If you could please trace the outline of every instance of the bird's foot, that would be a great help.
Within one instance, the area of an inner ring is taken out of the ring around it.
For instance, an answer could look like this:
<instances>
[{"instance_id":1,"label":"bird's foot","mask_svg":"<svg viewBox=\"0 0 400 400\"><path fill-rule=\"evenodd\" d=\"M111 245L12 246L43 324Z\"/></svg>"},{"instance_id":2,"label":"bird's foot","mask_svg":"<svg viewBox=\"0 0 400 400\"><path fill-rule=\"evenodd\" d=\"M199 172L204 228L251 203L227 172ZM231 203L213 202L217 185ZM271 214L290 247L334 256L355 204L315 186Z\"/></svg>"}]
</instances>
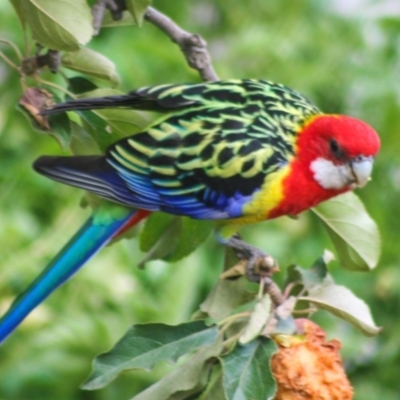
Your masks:
<instances>
[{"instance_id":1,"label":"bird's foot","mask_svg":"<svg viewBox=\"0 0 400 400\"><path fill-rule=\"evenodd\" d=\"M264 277L270 277L271 275L279 270L279 265L275 259L263 251L243 241L238 235L235 235L223 242L224 245L233 249L239 259L247 260L246 271L247 276L250 281L259 282Z\"/></svg>"}]
</instances>

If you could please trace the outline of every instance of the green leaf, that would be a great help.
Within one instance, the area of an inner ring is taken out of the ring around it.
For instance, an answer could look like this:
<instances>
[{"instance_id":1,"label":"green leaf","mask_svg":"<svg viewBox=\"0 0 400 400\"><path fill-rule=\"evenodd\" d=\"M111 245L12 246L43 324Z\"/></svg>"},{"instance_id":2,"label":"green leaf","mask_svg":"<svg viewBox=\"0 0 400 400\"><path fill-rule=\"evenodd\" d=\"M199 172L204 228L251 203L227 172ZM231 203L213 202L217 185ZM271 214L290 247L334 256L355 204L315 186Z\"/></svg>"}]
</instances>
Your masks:
<instances>
[{"instance_id":1,"label":"green leaf","mask_svg":"<svg viewBox=\"0 0 400 400\"><path fill-rule=\"evenodd\" d=\"M90 390L103 387L113 380L120 373L128 369L138 368L147 370L151 370L155 364L161 361L175 362L180 357L189 352L214 343L218 335L218 331L216 327L207 327L203 321L196 321L175 326L171 326L163 324L157 324L139 325L131 327L125 335L110 352L101 355L95 359L93 366L93 370L88 380L84 383L83 388Z\"/></svg>"},{"instance_id":2,"label":"green leaf","mask_svg":"<svg viewBox=\"0 0 400 400\"><path fill-rule=\"evenodd\" d=\"M49 120L51 128L51 133L56 139L64 150L68 148L70 144L71 140L71 127L69 119L65 113L61 113L59 114L49 115Z\"/></svg>"},{"instance_id":3,"label":"green leaf","mask_svg":"<svg viewBox=\"0 0 400 400\"><path fill-rule=\"evenodd\" d=\"M178 217L159 212L161 213L153 213L147 220L140 236L140 249L148 253L140 264L143 264L148 261L156 259L162 259L169 262L177 261L185 257L197 249L206 239L212 230L213 226L211 222L194 220L187 217Z\"/></svg>"},{"instance_id":4,"label":"green leaf","mask_svg":"<svg viewBox=\"0 0 400 400\"><path fill-rule=\"evenodd\" d=\"M156 232L146 243L142 248L147 247L148 243L153 243L152 247L147 252L145 256L138 264L139 267L143 267L146 262L158 259L162 259L169 254L174 251L180 239L180 235L182 227L182 220L180 217L172 216L165 217L165 214L161 214L164 216L158 219L163 220L168 220L168 223L160 234L158 225L156 228ZM149 238L151 230L147 227L145 236ZM154 226L153 222L149 225ZM153 217L152 222L155 220ZM145 227L146 229L147 223Z\"/></svg>"},{"instance_id":5,"label":"green leaf","mask_svg":"<svg viewBox=\"0 0 400 400\"><path fill-rule=\"evenodd\" d=\"M253 300L255 295L247 290L248 280L244 276L243 278L232 280L219 279L217 283L200 306L200 310L203 314L203 316L208 316L216 320L222 319L230 315L236 308Z\"/></svg>"},{"instance_id":6,"label":"green leaf","mask_svg":"<svg viewBox=\"0 0 400 400\"><path fill-rule=\"evenodd\" d=\"M93 33L91 12L86 0L65 0L61 2L52 0L14 0L14 7L19 10L18 14L23 13L26 23L31 27L33 39L43 46L51 49L71 51L78 50L80 45L86 44L91 38Z\"/></svg>"},{"instance_id":7,"label":"green leaf","mask_svg":"<svg viewBox=\"0 0 400 400\"><path fill-rule=\"evenodd\" d=\"M227 400L224 392L223 383L223 377L221 365L218 364L213 366L209 379L207 386L198 399L199 400Z\"/></svg>"},{"instance_id":8,"label":"green leaf","mask_svg":"<svg viewBox=\"0 0 400 400\"><path fill-rule=\"evenodd\" d=\"M140 236L140 250L149 252L141 264L148 261L158 259L162 259L170 262L179 260L187 256L195 250L205 241L212 230L213 226L211 222L207 221L198 221L185 217L178 217L163 213L153 213L147 220Z\"/></svg>"},{"instance_id":9,"label":"green leaf","mask_svg":"<svg viewBox=\"0 0 400 400\"><path fill-rule=\"evenodd\" d=\"M107 122L111 135L115 137L114 142L119 139L132 135L142 130L149 124L150 120L144 113L136 110L120 109L106 109L102 110L97 110L92 112L98 115Z\"/></svg>"},{"instance_id":10,"label":"green leaf","mask_svg":"<svg viewBox=\"0 0 400 400\"><path fill-rule=\"evenodd\" d=\"M112 137L107 130L107 124L105 120L101 118L92 111L84 111L86 112L79 111L75 111L80 117L82 126L89 134L93 139L100 149L101 153L105 153L108 147L115 142Z\"/></svg>"},{"instance_id":11,"label":"green leaf","mask_svg":"<svg viewBox=\"0 0 400 400\"><path fill-rule=\"evenodd\" d=\"M213 223L210 221L196 220L186 217L182 217L182 225L180 235L180 239L172 252L163 259L170 262L179 260L187 256L197 249L209 236L213 229Z\"/></svg>"},{"instance_id":12,"label":"green leaf","mask_svg":"<svg viewBox=\"0 0 400 400\"><path fill-rule=\"evenodd\" d=\"M21 23L21 25L24 31L26 28L26 19L24 7L24 0L10 0L10 2L14 8L16 12Z\"/></svg>"},{"instance_id":13,"label":"green leaf","mask_svg":"<svg viewBox=\"0 0 400 400\"><path fill-rule=\"evenodd\" d=\"M347 288L343 286L337 285L333 282L332 278L328 275L321 284L313 286L308 289L308 295L300 298L312 303L317 307L328 311L340 318L348 322L366 335L371 336L377 335L382 330L376 326L373 320L369 309L365 302L357 297Z\"/></svg>"},{"instance_id":14,"label":"green leaf","mask_svg":"<svg viewBox=\"0 0 400 400\"><path fill-rule=\"evenodd\" d=\"M182 400L193 394L199 393L206 385L209 377L212 364L208 362L210 359L218 357L223 349L223 343L220 337L210 346L204 347L199 350L183 364L158 382L136 396L131 400Z\"/></svg>"},{"instance_id":15,"label":"green leaf","mask_svg":"<svg viewBox=\"0 0 400 400\"><path fill-rule=\"evenodd\" d=\"M239 345L231 352L227 355L221 358L223 370L223 382L226 396L228 400L265 399L272 398L276 391L275 382L270 370L270 359L276 350L276 346L272 340L261 337L245 346Z\"/></svg>"},{"instance_id":16,"label":"green leaf","mask_svg":"<svg viewBox=\"0 0 400 400\"><path fill-rule=\"evenodd\" d=\"M82 127L70 120L71 132L71 142L70 146L72 154L77 155L88 155L101 154L98 146L91 135Z\"/></svg>"},{"instance_id":17,"label":"green leaf","mask_svg":"<svg viewBox=\"0 0 400 400\"><path fill-rule=\"evenodd\" d=\"M147 219L141 233L140 238L140 250L144 252L148 251L157 243L158 239L176 217L172 215L160 212L151 214Z\"/></svg>"},{"instance_id":18,"label":"green leaf","mask_svg":"<svg viewBox=\"0 0 400 400\"><path fill-rule=\"evenodd\" d=\"M243 332L239 338L239 343L244 344L248 343L256 338L260 334L267 323L271 314L271 308L272 302L270 296L266 293L257 301L251 314L248 322L245 327Z\"/></svg>"},{"instance_id":19,"label":"green leaf","mask_svg":"<svg viewBox=\"0 0 400 400\"><path fill-rule=\"evenodd\" d=\"M68 90L72 91L75 94L82 94L86 92L90 92L98 88L93 82L81 76L75 76L73 77L68 79Z\"/></svg>"},{"instance_id":20,"label":"green leaf","mask_svg":"<svg viewBox=\"0 0 400 400\"><path fill-rule=\"evenodd\" d=\"M147 261L162 259L173 251L177 246L179 242L182 229L182 218L172 215L160 212L151 214L147 219L140 235L139 245L141 250L147 253L143 259L138 263L139 267L143 267Z\"/></svg>"},{"instance_id":21,"label":"green leaf","mask_svg":"<svg viewBox=\"0 0 400 400\"><path fill-rule=\"evenodd\" d=\"M127 8L133 17L138 26L141 26L143 21L144 15L146 11L148 6L151 4L151 0L127 0L126 3Z\"/></svg>"},{"instance_id":22,"label":"green leaf","mask_svg":"<svg viewBox=\"0 0 400 400\"><path fill-rule=\"evenodd\" d=\"M317 259L311 268L306 269L296 265L292 265L288 267L287 271L287 275L284 286L285 288L289 283L296 282L301 282L306 288L312 285L320 284L327 275L327 264L333 259L333 255L329 251L325 250L324 255Z\"/></svg>"},{"instance_id":23,"label":"green leaf","mask_svg":"<svg viewBox=\"0 0 400 400\"><path fill-rule=\"evenodd\" d=\"M77 71L92 77L108 81L115 86L119 84L119 78L116 69L115 64L105 56L88 48L82 48L76 51L63 53L62 62L63 66L72 70Z\"/></svg>"},{"instance_id":24,"label":"green leaf","mask_svg":"<svg viewBox=\"0 0 400 400\"><path fill-rule=\"evenodd\" d=\"M350 270L354 270L365 271L374 268L377 264L380 253L380 239L378 230L376 225L366 211L363 205L356 195L350 192L334 198L317 206L313 210L323 222L334 244L343 265Z\"/></svg>"}]
</instances>

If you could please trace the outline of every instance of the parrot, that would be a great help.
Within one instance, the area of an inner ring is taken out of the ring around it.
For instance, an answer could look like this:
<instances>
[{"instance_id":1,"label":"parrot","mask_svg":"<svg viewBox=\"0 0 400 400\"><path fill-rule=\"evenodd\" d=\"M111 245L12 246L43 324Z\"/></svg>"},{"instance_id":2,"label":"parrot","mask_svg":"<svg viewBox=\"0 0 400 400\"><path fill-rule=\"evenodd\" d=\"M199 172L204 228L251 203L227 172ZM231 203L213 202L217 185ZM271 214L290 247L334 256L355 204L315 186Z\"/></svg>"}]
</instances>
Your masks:
<instances>
[{"instance_id":1,"label":"parrot","mask_svg":"<svg viewBox=\"0 0 400 400\"><path fill-rule=\"evenodd\" d=\"M11 334L30 312L76 272L103 247L152 213L157 211L215 222L216 239L222 244L232 248L246 260L249 272L264 253L242 240L237 233L242 226L283 216L294 216L328 199L366 184L370 178L374 160L380 148L380 139L375 130L365 122L350 116L324 113L303 95L284 85L258 79L231 79L218 81L187 84L166 84L141 88L122 95L70 100L42 111L42 115L79 110L90 110L116 107L159 112L160 116L144 130L119 140L111 145L103 155L65 156L42 156L35 161L33 167L35 171L56 181L86 190L110 201L111 206L94 210L93 214L38 277L12 304L0 321L0 343Z\"/></svg>"}]
</instances>

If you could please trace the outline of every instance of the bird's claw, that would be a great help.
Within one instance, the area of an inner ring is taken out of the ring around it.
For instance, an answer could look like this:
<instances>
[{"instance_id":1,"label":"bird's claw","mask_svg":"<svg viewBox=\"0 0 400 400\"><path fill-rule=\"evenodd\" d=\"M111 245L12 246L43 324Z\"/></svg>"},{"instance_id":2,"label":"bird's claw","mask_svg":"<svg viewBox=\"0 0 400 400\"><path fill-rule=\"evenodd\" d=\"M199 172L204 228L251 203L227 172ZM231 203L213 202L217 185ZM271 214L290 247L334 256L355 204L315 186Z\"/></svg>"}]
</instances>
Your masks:
<instances>
[{"instance_id":1,"label":"bird's claw","mask_svg":"<svg viewBox=\"0 0 400 400\"><path fill-rule=\"evenodd\" d=\"M279 270L279 266L277 262L274 258L258 249L254 248L255 250L247 260L246 272L247 276L250 281L259 282L263 277L270 276Z\"/></svg>"},{"instance_id":2,"label":"bird's claw","mask_svg":"<svg viewBox=\"0 0 400 400\"><path fill-rule=\"evenodd\" d=\"M232 248L239 259L247 260L246 269L246 275L250 281L259 282L264 277L270 276L279 270L279 265L275 259L261 250L244 242L237 234L227 241L226 245Z\"/></svg>"}]
</instances>

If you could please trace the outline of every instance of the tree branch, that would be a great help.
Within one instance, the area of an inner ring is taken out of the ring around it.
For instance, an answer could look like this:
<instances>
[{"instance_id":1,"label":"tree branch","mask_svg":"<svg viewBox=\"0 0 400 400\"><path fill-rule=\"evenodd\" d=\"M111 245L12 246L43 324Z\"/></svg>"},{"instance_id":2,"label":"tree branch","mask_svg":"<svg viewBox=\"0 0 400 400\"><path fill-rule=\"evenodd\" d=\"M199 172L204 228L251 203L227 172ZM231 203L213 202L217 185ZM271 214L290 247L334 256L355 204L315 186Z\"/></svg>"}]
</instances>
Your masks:
<instances>
[{"instance_id":1,"label":"tree branch","mask_svg":"<svg viewBox=\"0 0 400 400\"><path fill-rule=\"evenodd\" d=\"M275 308L279 306L284 302L284 298L281 291L279 287L269 276L261 278L264 282L264 293L268 293L270 297Z\"/></svg>"},{"instance_id":2,"label":"tree branch","mask_svg":"<svg viewBox=\"0 0 400 400\"><path fill-rule=\"evenodd\" d=\"M219 79L211 63L211 58L207 50L207 43L200 35L187 32L180 28L177 24L164 14L152 7L148 7L144 16L145 19L156 26L168 36L178 45L184 54L189 66L198 71L204 81L217 81ZM98 35L104 15L105 10L109 9L113 19L117 20L121 19L123 11L127 10L127 8L125 0L97 0L92 8L94 35Z\"/></svg>"},{"instance_id":3,"label":"tree branch","mask_svg":"<svg viewBox=\"0 0 400 400\"><path fill-rule=\"evenodd\" d=\"M177 44L184 54L189 66L197 70L200 74L203 80L208 81L215 81L219 79L211 63L211 58L207 50L207 43L200 35L187 32L182 29L168 17L152 7L149 6L145 14L145 19L155 25L171 38L171 40Z\"/></svg>"}]
</instances>

